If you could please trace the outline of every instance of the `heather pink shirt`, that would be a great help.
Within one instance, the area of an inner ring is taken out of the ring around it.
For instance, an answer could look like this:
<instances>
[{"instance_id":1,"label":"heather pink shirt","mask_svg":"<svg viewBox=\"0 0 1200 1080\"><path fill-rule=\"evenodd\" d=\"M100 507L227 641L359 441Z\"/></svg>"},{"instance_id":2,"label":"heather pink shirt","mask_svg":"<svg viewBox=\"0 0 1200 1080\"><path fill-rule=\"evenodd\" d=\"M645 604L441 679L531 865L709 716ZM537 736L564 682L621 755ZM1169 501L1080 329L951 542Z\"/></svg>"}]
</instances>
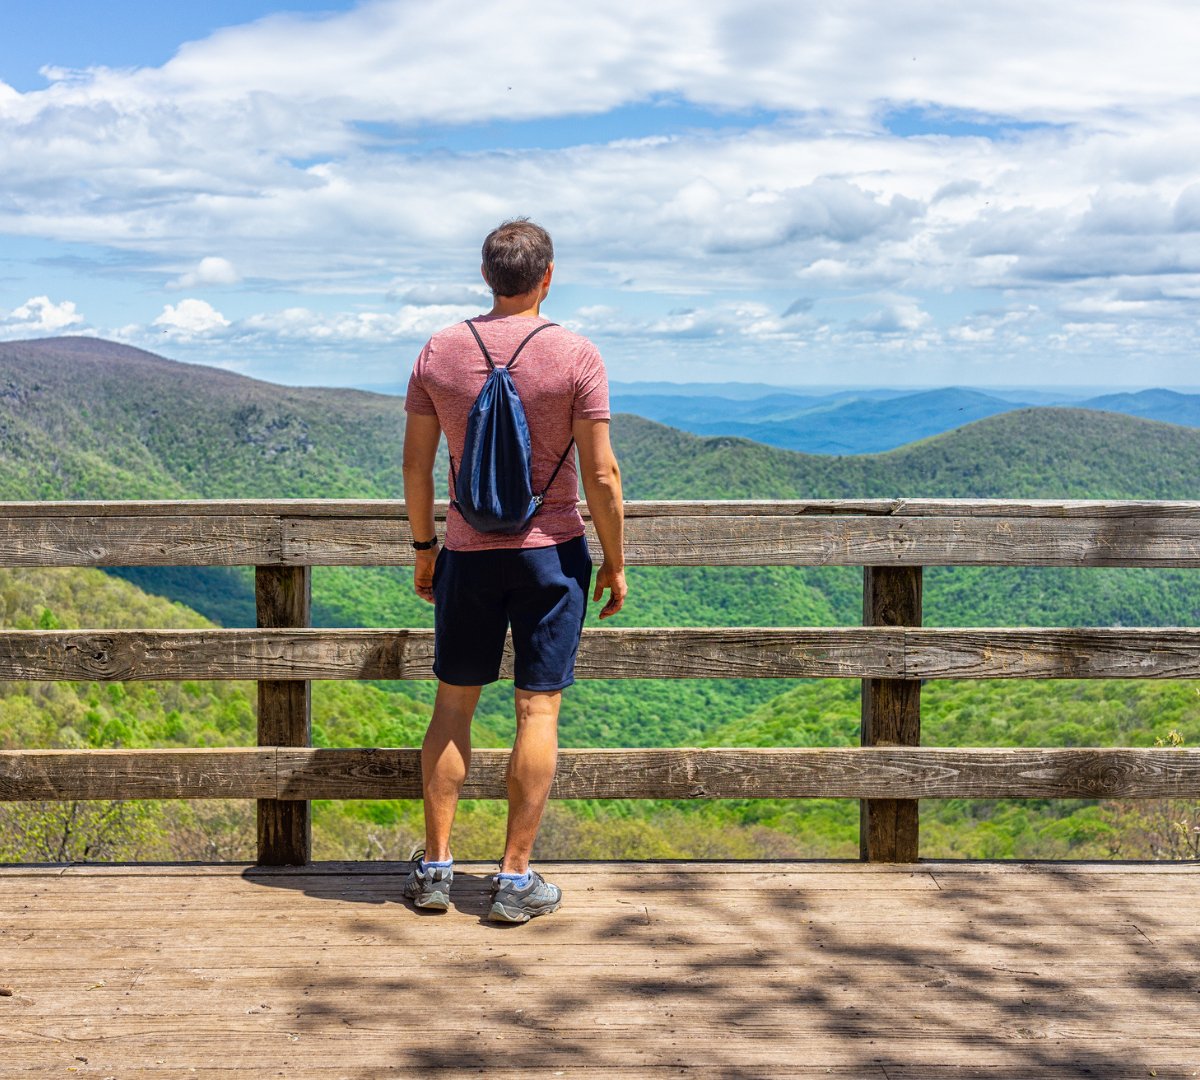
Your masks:
<instances>
[{"instance_id":1,"label":"heather pink shirt","mask_svg":"<svg viewBox=\"0 0 1200 1080\"><path fill-rule=\"evenodd\" d=\"M574 419L610 419L608 382L599 352L589 340L557 325L538 333L522 351L511 374L523 404L531 436L533 489L541 492L571 440ZM489 372L485 360L469 328L460 323L436 333L420 352L410 378L405 406L407 412L436 416L446 436L454 467L458 469L465 439L468 414ZM574 451L568 456L529 527L519 534L477 533L452 507L448 516L445 548L464 551L503 548L534 548L558 544L584 534L584 525L578 510L578 482ZM519 316L480 316L472 320L497 367L506 365L526 334L548 319Z\"/></svg>"}]
</instances>

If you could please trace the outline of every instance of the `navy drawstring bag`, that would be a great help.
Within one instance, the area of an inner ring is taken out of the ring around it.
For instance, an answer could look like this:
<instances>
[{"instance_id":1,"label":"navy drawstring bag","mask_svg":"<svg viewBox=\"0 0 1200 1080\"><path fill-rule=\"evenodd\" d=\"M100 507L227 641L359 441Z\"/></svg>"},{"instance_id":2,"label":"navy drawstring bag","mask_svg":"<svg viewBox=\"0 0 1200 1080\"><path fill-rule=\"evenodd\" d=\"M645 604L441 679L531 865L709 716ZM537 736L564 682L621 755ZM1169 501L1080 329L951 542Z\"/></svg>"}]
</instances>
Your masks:
<instances>
[{"instance_id":1,"label":"navy drawstring bag","mask_svg":"<svg viewBox=\"0 0 1200 1080\"><path fill-rule=\"evenodd\" d=\"M465 325L472 331L490 370L469 414L460 469L456 470L451 456L453 496L451 504L474 530L481 532L515 533L523 531L541 506L545 496L575 443L572 439L540 494L533 491L531 439L523 405L510 371L526 344L539 332L557 324L542 323L523 339L507 366L497 367L473 324L468 320Z\"/></svg>"}]
</instances>

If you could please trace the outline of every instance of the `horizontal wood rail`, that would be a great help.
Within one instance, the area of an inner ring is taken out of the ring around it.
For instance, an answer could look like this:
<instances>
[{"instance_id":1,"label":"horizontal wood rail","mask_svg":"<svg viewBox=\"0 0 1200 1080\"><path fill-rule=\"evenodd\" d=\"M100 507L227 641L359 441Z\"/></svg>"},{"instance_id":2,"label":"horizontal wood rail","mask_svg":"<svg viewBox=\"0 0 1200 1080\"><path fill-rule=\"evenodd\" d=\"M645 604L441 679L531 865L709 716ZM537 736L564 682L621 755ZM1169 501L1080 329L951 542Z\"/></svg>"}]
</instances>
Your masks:
<instances>
[{"instance_id":1,"label":"horizontal wood rail","mask_svg":"<svg viewBox=\"0 0 1200 1080\"><path fill-rule=\"evenodd\" d=\"M1200 566L1200 502L869 499L771 501L627 503L628 562L639 565L856 566L865 569L862 627L590 629L584 633L577 673L584 678L858 678L864 682L860 748L563 750L553 794L559 798L853 798L862 800L862 856L868 860L912 861L918 857L917 808L920 798L1097 798L1200 797L1200 751L1187 749L920 748L920 685L927 678L1200 678L1200 628L923 628L923 566ZM310 853L309 800L316 798L408 798L420 795L419 752L410 748L312 749L309 686L313 679L431 679L432 631L410 629L316 629L309 626L311 566L404 565L413 558L402 504L390 499L0 503L0 566L255 566L258 629L0 631L0 679L53 680L257 679L258 748L157 750L25 750L0 752L0 799L257 798L260 863L307 863ZM477 750L465 797L503 798L506 751Z\"/></svg>"},{"instance_id":2,"label":"horizontal wood rail","mask_svg":"<svg viewBox=\"0 0 1200 1080\"><path fill-rule=\"evenodd\" d=\"M575 672L581 678L764 678L981 679L1200 678L1200 628L1132 629L809 628L677 628L585 629ZM432 680L433 631L421 629L209 629L183 630L0 631L0 679L45 681L246 680ZM506 647L501 674L511 679L511 651Z\"/></svg>"},{"instance_id":3,"label":"horizontal wood rail","mask_svg":"<svg viewBox=\"0 0 1200 1080\"><path fill-rule=\"evenodd\" d=\"M984 500L819 500L806 502L630 503L627 508L627 561L635 565L942 565L1145 566L1200 567L1200 503L1076 502ZM273 500L240 502L0 503L0 566L262 565L403 565L413 561L402 505L394 501Z\"/></svg>"},{"instance_id":4,"label":"horizontal wood rail","mask_svg":"<svg viewBox=\"0 0 1200 1080\"><path fill-rule=\"evenodd\" d=\"M562 749L552 797L562 799L623 798L786 798L809 797L902 800L922 798L1099 798L1200 797L1200 748L1154 749L856 747L850 748ZM327 749L281 748L0 751L0 799L239 798L296 800L357 798L382 799L421 797L420 750L372 748ZM476 749L463 797L504 800L508 750Z\"/></svg>"}]
</instances>

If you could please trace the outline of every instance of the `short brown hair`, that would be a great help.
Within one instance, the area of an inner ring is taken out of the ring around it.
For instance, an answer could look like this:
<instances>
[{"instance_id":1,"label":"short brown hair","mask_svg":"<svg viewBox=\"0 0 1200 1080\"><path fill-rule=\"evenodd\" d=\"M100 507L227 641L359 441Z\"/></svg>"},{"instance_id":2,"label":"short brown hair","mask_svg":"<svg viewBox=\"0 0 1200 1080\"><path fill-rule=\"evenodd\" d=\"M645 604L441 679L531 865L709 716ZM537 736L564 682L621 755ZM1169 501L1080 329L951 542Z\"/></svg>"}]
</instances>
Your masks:
<instances>
[{"instance_id":1,"label":"short brown hair","mask_svg":"<svg viewBox=\"0 0 1200 1080\"><path fill-rule=\"evenodd\" d=\"M505 221L487 236L482 246L483 276L495 295L505 297L517 296L531 292L539 286L554 257L553 245L547 230L523 217Z\"/></svg>"}]
</instances>

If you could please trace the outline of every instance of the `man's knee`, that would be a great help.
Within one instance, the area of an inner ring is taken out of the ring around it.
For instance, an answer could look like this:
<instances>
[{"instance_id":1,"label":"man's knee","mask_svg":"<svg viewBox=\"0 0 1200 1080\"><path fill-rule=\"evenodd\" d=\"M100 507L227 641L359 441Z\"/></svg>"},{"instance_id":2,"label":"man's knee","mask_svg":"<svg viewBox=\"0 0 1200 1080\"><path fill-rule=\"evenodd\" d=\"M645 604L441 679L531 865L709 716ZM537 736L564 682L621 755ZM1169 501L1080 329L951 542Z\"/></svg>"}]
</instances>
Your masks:
<instances>
[{"instance_id":1,"label":"man's knee","mask_svg":"<svg viewBox=\"0 0 1200 1080\"><path fill-rule=\"evenodd\" d=\"M439 719L444 718L448 720L471 720L481 694L482 686L458 686L439 681L434 708L434 717Z\"/></svg>"},{"instance_id":2,"label":"man's knee","mask_svg":"<svg viewBox=\"0 0 1200 1080\"><path fill-rule=\"evenodd\" d=\"M529 723L556 723L560 710L562 698L562 691L532 691L516 688L514 694L516 718L519 727Z\"/></svg>"}]
</instances>

